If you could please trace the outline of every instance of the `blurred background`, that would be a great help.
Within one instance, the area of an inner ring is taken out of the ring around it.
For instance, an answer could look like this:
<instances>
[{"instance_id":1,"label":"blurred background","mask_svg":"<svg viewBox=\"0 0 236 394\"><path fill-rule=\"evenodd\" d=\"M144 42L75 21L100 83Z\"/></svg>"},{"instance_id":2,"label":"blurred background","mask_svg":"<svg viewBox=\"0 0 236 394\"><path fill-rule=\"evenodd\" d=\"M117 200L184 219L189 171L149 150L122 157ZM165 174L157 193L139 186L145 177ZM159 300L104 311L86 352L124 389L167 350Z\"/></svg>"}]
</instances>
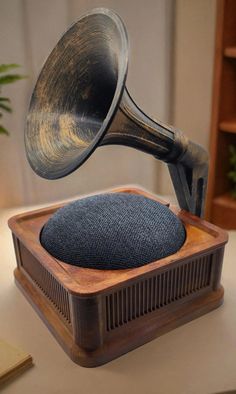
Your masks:
<instances>
[{"instance_id":1,"label":"blurred background","mask_svg":"<svg viewBox=\"0 0 236 394\"><path fill-rule=\"evenodd\" d=\"M31 169L25 157L23 132L30 96L42 64L64 31L86 11L96 7L107 7L116 11L122 18L127 26L130 48L130 55L127 87L136 103L149 115L182 129L188 137L208 148L209 144L214 54L216 11L216 0L211 0L72 0L0 0L0 43L1 63L17 63L21 65L20 73L28 74L28 78L10 85L4 86L4 95L12 100L13 113L4 115L2 122L9 132L10 136L0 135L0 208L49 202L123 184L136 184L160 194L173 195L173 191L165 165L145 154L123 146L105 147L99 148L80 169L64 179L53 181L49 181L39 178Z\"/></svg>"}]
</instances>

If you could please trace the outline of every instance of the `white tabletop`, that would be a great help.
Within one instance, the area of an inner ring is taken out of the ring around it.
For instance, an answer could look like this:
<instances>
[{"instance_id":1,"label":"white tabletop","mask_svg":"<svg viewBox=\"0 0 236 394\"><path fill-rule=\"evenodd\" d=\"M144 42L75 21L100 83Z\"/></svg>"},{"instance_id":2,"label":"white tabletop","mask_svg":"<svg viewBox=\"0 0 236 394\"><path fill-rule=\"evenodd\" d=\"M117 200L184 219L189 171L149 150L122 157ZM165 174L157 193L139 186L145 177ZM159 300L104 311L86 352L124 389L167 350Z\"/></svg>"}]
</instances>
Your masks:
<instances>
[{"instance_id":1,"label":"white tabletop","mask_svg":"<svg viewBox=\"0 0 236 394\"><path fill-rule=\"evenodd\" d=\"M122 393L147 394L187 394L196 393L207 394L236 389L236 268L235 264L236 248L236 232L231 232L225 255L222 282L225 288L225 301L222 307L175 330L101 367L89 369L78 366L69 359L24 297L14 284L13 271L16 265L14 251L10 231L7 226L7 219L11 216L24 210L21 209L0 211L0 334L1 338L22 348L33 356L35 365L30 369L7 384L0 391L4 393L61 394L118 394Z\"/></svg>"}]
</instances>

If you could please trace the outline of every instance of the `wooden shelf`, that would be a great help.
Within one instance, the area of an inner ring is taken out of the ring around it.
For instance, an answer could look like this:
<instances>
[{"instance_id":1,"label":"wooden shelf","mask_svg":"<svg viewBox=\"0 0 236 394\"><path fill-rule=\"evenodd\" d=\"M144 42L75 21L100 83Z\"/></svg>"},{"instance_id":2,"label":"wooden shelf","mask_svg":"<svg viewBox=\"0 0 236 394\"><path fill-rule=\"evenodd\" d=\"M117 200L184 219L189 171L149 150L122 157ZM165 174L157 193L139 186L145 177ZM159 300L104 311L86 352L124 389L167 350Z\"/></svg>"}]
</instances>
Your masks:
<instances>
[{"instance_id":1,"label":"wooden shelf","mask_svg":"<svg viewBox=\"0 0 236 394\"><path fill-rule=\"evenodd\" d=\"M219 127L220 130L224 132L235 133L236 133L236 120L231 120L233 121L224 121L220 122Z\"/></svg>"},{"instance_id":2,"label":"wooden shelf","mask_svg":"<svg viewBox=\"0 0 236 394\"><path fill-rule=\"evenodd\" d=\"M218 7L217 14L214 73L212 103L211 137L210 150L210 159L207 200L206 213L206 218L213 223L226 229L236 229L236 200L228 193L231 187L231 183L228 174L230 170L230 156L229 145L236 146L236 0L217 0Z\"/></svg>"},{"instance_id":3,"label":"wooden shelf","mask_svg":"<svg viewBox=\"0 0 236 394\"><path fill-rule=\"evenodd\" d=\"M236 46L234 47L229 47L225 48L224 52L224 56L230 58L236 58Z\"/></svg>"},{"instance_id":4,"label":"wooden shelf","mask_svg":"<svg viewBox=\"0 0 236 394\"><path fill-rule=\"evenodd\" d=\"M219 206L224 207L228 207L232 209L236 209L236 199L232 197L230 193L225 193L225 194L218 196L214 198L213 202Z\"/></svg>"},{"instance_id":5,"label":"wooden shelf","mask_svg":"<svg viewBox=\"0 0 236 394\"><path fill-rule=\"evenodd\" d=\"M213 208L212 212L214 219L214 223L221 227L222 227L229 230L230 229L235 229L236 217L236 199L231 196L230 193L225 193L225 194L218 196L213 199Z\"/></svg>"}]
</instances>

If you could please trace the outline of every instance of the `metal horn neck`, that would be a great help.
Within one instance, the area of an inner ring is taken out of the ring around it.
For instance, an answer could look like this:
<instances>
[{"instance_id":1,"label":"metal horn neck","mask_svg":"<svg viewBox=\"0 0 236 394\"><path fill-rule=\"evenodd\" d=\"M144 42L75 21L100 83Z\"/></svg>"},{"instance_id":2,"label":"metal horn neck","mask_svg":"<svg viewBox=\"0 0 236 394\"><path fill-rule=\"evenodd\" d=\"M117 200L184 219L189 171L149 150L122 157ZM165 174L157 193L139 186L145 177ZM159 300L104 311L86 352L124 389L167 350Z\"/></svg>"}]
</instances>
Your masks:
<instances>
[{"instance_id":1,"label":"metal horn neck","mask_svg":"<svg viewBox=\"0 0 236 394\"><path fill-rule=\"evenodd\" d=\"M147 116L134 102L126 89L125 89L118 109L110 127L100 144L101 145L117 144L124 145L137 149L154 156L158 159L167 162L171 178L180 207L198 216L203 216L204 210L208 171L208 154L201 146L187 139L181 131L174 128L159 121L154 120Z\"/></svg>"}]
</instances>

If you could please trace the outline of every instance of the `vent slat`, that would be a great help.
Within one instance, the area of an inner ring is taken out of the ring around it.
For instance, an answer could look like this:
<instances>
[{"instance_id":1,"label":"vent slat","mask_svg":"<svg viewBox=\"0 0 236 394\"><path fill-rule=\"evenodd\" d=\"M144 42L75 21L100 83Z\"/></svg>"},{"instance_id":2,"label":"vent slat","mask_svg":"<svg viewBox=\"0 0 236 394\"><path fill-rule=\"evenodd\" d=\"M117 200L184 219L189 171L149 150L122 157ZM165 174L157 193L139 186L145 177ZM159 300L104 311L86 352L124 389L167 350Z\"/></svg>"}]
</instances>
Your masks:
<instances>
[{"instance_id":1,"label":"vent slat","mask_svg":"<svg viewBox=\"0 0 236 394\"><path fill-rule=\"evenodd\" d=\"M173 300L174 302L177 298L177 286L178 274L177 269L174 269L174 283L173 296Z\"/></svg>"},{"instance_id":2,"label":"vent slat","mask_svg":"<svg viewBox=\"0 0 236 394\"><path fill-rule=\"evenodd\" d=\"M162 305L164 306L166 303L166 272L164 272L163 275L163 280L162 278L163 283L162 290Z\"/></svg>"},{"instance_id":3,"label":"vent slat","mask_svg":"<svg viewBox=\"0 0 236 394\"><path fill-rule=\"evenodd\" d=\"M178 300L202 289L210 285L212 258L212 254L196 259L160 273L160 274L136 282L130 286L124 288L107 295L105 304L106 310L106 330L110 331L140 317L164 307ZM64 300L59 302L65 313L67 311L63 308Z\"/></svg>"},{"instance_id":4,"label":"vent slat","mask_svg":"<svg viewBox=\"0 0 236 394\"><path fill-rule=\"evenodd\" d=\"M202 258L201 261L200 268L199 279L198 288L200 289L202 285L202 280L203 270L204 258Z\"/></svg>"},{"instance_id":5,"label":"vent slat","mask_svg":"<svg viewBox=\"0 0 236 394\"><path fill-rule=\"evenodd\" d=\"M145 282L142 281L141 284L142 282L142 315L144 315L145 311L145 284L144 286Z\"/></svg>"},{"instance_id":6,"label":"vent slat","mask_svg":"<svg viewBox=\"0 0 236 394\"><path fill-rule=\"evenodd\" d=\"M133 310L133 317L136 318L137 316L137 299L136 294L137 296L137 292L136 283L133 287L133 301L134 305Z\"/></svg>"},{"instance_id":7,"label":"vent slat","mask_svg":"<svg viewBox=\"0 0 236 394\"><path fill-rule=\"evenodd\" d=\"M110 320L111 322L110 317L110 312L109 301L109 297L106 297L106 308L107 316L106 323L107 331L109 331L111 327L110 326Z\"/></svg>"},{"instance_id":8,"label":"vent slat","mask_svg":"<svg viewBox=\"0 0 236 394\"><path fill-rule=\"evenodd\" d=\"M195 270L195 261L192 265L192 269L191 282L190 292L191 294L194 290L194 284Z\"/></svg>"},{"instance_id":9,"label":"vent slat","mask_svg":"<svg viewBox=\"0 0 236 394\"><path fill-rule=\"evenodd\" d=\"M153 310L157 309L156 308L157 291L157 276L155 276L154 279L154 287L153 302Z\"/></svg>"},{"instance_id":10,"label":"vent slat","mask_svg":"<svg viewBox=\"0 0 236 394\"><path fill-rule=\"evenodd\" d=\"M170 295L170 302L172 302L173 301L174 291L175 275L175 270L171 270L171 277L170 281L171 280Z\"/></svg>"},{"instance_id":11,"label":"vent slat","mask_svg":"<svg viewBox=\"0 0 236 394\"><path fill-rule=\"evenodd\" d=\"M172 271L167 271L167 292L166 303L168 304L170 301L171 292L172 276L172 272L174 271L170 270Z\"/></svg>"},{"instance_id":12,"label":"vent slat","mask_svg":"<svg viewBox=\"0 0 236 394\"><path fill-rule=\"evenodd\" d=\"M163 297L163 305L166 305L167 303L167 272L165 272L164 275L164 283L163 294L164 292Z\"/></svg>"},{"instance_id":13,"label":"vent slat","mask_svg":"<svg viewBox=\"0 0 236 394\"><path fill-rule=\"evenodd\" d=\"M180 298L182 298L184 294L184 290L185 276L185 266L182 265L181 268L181 274L180 272L181 278L181 285Z\"/></svg>"},{"instance_id":14,"label":"vent slat","mask_svg":"<svg viewBox=\"0 0 236 394\"><path fill-rule=\"evenodd\" d=\"M60 283L54 278L52 274L45 269L42 264L41 265L38 261L34 261L28 259L22 260L22 266L32 279L34 282L41 290L44 294L56 308L67 322L71 324L70 312L69 301L69 297L68 293Z\"/></svg>"},{"instance_id":15,"label":"vent slat","mask_svg":"<svg viewBox=\"0 0 236 394\"><path fill-rule=\"evenodd\" d=\"M188 290L189 276L189 264L186 264L185 269L185 276L184 291L184 296L188 294Z\"/></svg>"},{"instance_id":16,"label":"vent slat","mask_svg":"<svg viewBox=\"0 0 236 394\"><path fill-rule=\"evenodd\" d=\"M161 298L162 286L161 275L159 275L158 278L158 287L159 293L158 304L158 308L162 307L161 306Z\"/></svg>"},{"instance_id":17,"label":"vent slat","mask_svg":"<svg viewBox=\"0 0 236 394\"><path fill-rule=\"evenodd\" d=\"M177 293L176 295L176 299L177 301L180 297L181 293L181 267L177 267L177 278L176 283L177 287L176 289Z\"/></svg>"},{"instance_id":18,"label":"vent slat","mask_svg":"<svg viewBox=\"0 0 236 394\"><path fill-rule=\"evenodd\" d=\"M153 296L154 290L153 285L154 279L153 277L149 279L150 283L149 289L150 289L149 295L150 301L150 306L149 311L151 312L153 309Z\"/></svg>"},{"instance_id":19,"label":"vent slat","mask_svg":"<svg viewBox=\"0 0 236 394\"><path fill-rule=\"evenodd\" d=\"M193 267L191 263L189 263L189 275L188 279L187 294L189 295L191 293L192 279L192 275Z\"/></svg>"},{"instance_id":20,"label":"vent slat","mask_svg":"<svg viewBox=\"0 0 236 394\"><path fill-rule=\"evenodd\" d=\"M207 260L205 255L204 260L204 264L203 273L201 286L203 286L201 287L205 286L206 278L207 269L206 271L207 265Z\"/></svg>"},{"instance_id":21,"label":"vent slat","mask_svg":"<svg viewBox=\"0 0 236 394\"><path fill-rule=\"evenodd\" d=\"M129 300L129 304L128 308L129 306L128 320L129 322L132 318L132 298L131 287L128 287Z\"/></svg>"}]
</instances>

